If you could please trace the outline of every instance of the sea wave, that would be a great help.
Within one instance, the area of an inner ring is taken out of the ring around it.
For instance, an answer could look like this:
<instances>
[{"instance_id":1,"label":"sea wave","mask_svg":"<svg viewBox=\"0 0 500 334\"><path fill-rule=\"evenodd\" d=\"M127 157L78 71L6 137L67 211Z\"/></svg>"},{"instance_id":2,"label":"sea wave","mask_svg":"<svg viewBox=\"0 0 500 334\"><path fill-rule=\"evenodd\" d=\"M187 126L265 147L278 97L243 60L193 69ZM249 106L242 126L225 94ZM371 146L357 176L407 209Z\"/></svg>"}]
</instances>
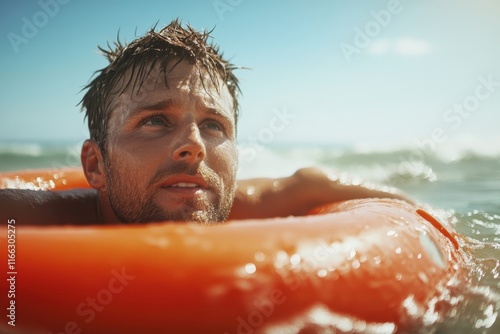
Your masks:
<instances>
[{"instance_id":1,"label":"sea wave","mask_svg":"<svg viewBox=\"0 0 500 334\"><path fill-rule=\"evenodd\" d=\"M270 146L246 147L240 145L239 178L262 177L279 177L292 174L301 167L316 166L336 170L347 171L366 180L397 186L419 183L432 183L438 181L447 181L462 182L471 178L500 179L500 145L493 145L471 148L473 141L463 145L459 143L447 147L443 145L432 151L409 145L380 146L359 144L350 146L339 146L320 144L315 145L293 144L289 143ZM51 168L59 166L76 166L80 164L80 156L81 142L0 142L0 171L33 168ZM478 170L482 175L477 175Z\"/></svg>"},{"instance_id":2,"label":"sea wave","mask_svg":"<svg viewBox=\"0 0 500 334\"><path fill-rule=\"evenodd\" d=\"M81 143L67 142L0 142L0 156L11 155L33 157L41 157L45 155L65 154L74 152L76 150L80 150Z\"/></svg>"},{"instance_id":3,"label":"sea wave","mask_svg":"<svg viewBox=\"0 0 500 334\"><path fill-rule=\"evenodd\" d=\"M25 142L10 142L8 143L0 143L0 171L18 170L36 168L55 168L69 166L76 166L80 164L80 151L81 143L73 143L55 142L47 143Z\"/></svg>"},{"instance_id":4,"label":"sea wave","mask_svg":"<svg viewBox=\"0 0 500 334\"><path fill-rule=\"evenodd\" d=\"M463 135L441 143L437 143L428 139L420 140L416 140L412 142L402 142L379 144L381 143L370 143L364 142L355 144L351 147L353 152L370 154L381 153L393 154L399 152L410 153L434 157L445 162L459 161L465 159L477 158L484 159L500 157L500 136L486 137L475 137L468 135Z\"/></svg>"},{"instance_id":5,"label":"sea wave","mask_svg":"<svg viewBox=\"0 0 500 334\"><path fill-rule=\"evenodd\" d=\"M43 146L43 145L35 143L24 144L14 143L8 144L0 144L0 156L15 155L21 155L35 157L42 156L46 151Z\"/></svg>"}]
</instances>

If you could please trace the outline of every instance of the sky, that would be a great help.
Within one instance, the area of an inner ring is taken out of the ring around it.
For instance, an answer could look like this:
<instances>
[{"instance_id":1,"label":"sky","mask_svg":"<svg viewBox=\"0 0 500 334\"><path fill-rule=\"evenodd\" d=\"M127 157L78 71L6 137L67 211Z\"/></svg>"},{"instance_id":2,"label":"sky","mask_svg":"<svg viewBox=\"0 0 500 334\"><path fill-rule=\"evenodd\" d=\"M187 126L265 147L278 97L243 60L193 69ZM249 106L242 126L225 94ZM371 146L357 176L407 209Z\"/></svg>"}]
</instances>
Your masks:
<instances>
[{"instance_id":1,"label":"sky","mask_svg":"<svg viewBox=\"0 0 500 334\"><path fill-rule=\"evenodd\" d=\"M0 70L0 142L79 141L89 136L78 104L83 95L82 89L95 71L107 65L96 46L114 42L117 36L129 42L144 33L157 23L160 28L176 17L198 29L212 30L213 40L234 64L250 68L237 71L242 91L238 138L240 145L289 143L331 146L354 145L358 147L388 149L402 145L421 145L444 142L487 147L500 147L498 131L500 120L500 44L497 37L500 30L500 3L496 1L426 1L422 0L358 1L239 0L147 1L47 0L31 1L3 0L0 4Z\"/></svg>"}]
</instances>

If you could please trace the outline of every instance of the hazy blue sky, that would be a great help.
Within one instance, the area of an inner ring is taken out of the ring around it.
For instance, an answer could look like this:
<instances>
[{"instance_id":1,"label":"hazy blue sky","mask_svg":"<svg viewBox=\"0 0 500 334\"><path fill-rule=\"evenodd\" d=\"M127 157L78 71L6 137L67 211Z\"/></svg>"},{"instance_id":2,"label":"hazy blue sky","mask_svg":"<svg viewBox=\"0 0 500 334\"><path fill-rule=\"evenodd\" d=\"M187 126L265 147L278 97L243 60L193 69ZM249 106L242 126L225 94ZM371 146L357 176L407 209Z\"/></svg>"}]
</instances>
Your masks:
<instances>
[{"instance_id":1,"label":"hazy blue sky","mask_svg":"<svg viewBox=\"0 0 500 334\"><path fill-rule=\"evenodd\" d=\"M386 147L428 139L451 142L482 142L490 146L500 146L498 132L500 121L500 42L500 3L496 1L352 1L266 1L262 0L152 1L43 0L37 1L3 0L0 5L1 55L0 141L59 139L80 140L87 137L83 116L77 105L82 96L81 90L95 71L106 65L105 59L97 53L97 47L115 39L118 31L127 42L142 34L158 21L161 27L177 17L199 29L214 29L214 40L234 63L253 69L238 71L243 92L239 136L240 143L256 140L262 143L297 142L319 143L335 145L345 143ZM293 115L279 123L273 120L277 112Z\"/></svg>"}]
</instances>

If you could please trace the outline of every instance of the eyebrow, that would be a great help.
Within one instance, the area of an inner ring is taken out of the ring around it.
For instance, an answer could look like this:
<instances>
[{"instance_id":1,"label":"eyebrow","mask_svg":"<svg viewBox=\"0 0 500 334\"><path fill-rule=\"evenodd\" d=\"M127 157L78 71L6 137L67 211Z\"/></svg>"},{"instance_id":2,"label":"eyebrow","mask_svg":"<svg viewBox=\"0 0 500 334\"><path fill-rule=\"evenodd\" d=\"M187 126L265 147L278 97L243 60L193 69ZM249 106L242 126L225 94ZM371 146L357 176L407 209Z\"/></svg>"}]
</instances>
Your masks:
<instances>
[{"instance_id":1,"label":"eyebrow","mask_svg":"<svg viewBox=\"0 0 500 334\"><path fill-rule=\"evenodd\" d=\"M230 117L223 113L218 109L211 106L207 106L206 104L198 102L197 104L196 102L196 108L205 112L205 113L220 117L220 118L224 119L228 122L231 123L232 121Z\"/></svg>"},{"instance_id":2,"label":"eyebrow","mask_svg":"<svg viewBox=\"0 0 500 334\"><path fill-rule=\"evenodd\" d=\"M176 104L174 100L170 99L166 100L160 101L150 105L141 105L133 110L130 114L129 117L134 117L134 116L143 112L152 111L160 111L168 109Z\"/></svg>"},{"instance_id":3,"label":"eyebrow","mask_svg":"<svg viewBox=\"0 0 500 334\"><path fill-rule=\"evenodd\" d=\"M128 117L130 119L135 117L140 114L144 112L159 111L163 111L179 104L173 99L168 99L164 100L148 105L143 105L139 106L132 111ZM198 103L197 103L195 108L199 109L208 114L214 115L226 120L226 121L230 123L233 121L229 117L217 109L212 107L202 106Z\"/></svg>"}]
</instances>

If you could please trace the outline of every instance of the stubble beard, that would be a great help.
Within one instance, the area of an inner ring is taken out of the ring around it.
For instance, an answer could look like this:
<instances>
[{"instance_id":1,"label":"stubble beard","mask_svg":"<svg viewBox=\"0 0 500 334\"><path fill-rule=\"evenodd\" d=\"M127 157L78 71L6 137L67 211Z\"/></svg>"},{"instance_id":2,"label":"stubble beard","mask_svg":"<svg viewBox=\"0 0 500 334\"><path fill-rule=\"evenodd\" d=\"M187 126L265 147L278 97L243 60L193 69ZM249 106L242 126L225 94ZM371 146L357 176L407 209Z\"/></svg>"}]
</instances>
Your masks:
<instances>
[{"instance_id":1,"label":"stubble beard","mask_svg":"<svg viewBox=\"0 0 500 334\"><path fill-rule=\"evenodd\" d=\"M124 223L140 223L169 221L178 222L193 222L206 225L217 224L225 221L229 215L233 204L236 185L235 175L230 175L226 183L212 170L208 167L199 165L191 168L186 163L179 163L155 175L146 187L137 183L137 178L129 178L121 177L120 165L109 158L105 167L108 195L111 208L119 220ZM159 180L179 173L191 175L201 175L209 184L217 195L212 203L204 203L204 210L194 210L195 204L192 200L185 200L181 208L175 211L165 211L154 199L155 184ZM145 189L143 193L139 193L139 189Z\"/></svg>"}]
</instances>

